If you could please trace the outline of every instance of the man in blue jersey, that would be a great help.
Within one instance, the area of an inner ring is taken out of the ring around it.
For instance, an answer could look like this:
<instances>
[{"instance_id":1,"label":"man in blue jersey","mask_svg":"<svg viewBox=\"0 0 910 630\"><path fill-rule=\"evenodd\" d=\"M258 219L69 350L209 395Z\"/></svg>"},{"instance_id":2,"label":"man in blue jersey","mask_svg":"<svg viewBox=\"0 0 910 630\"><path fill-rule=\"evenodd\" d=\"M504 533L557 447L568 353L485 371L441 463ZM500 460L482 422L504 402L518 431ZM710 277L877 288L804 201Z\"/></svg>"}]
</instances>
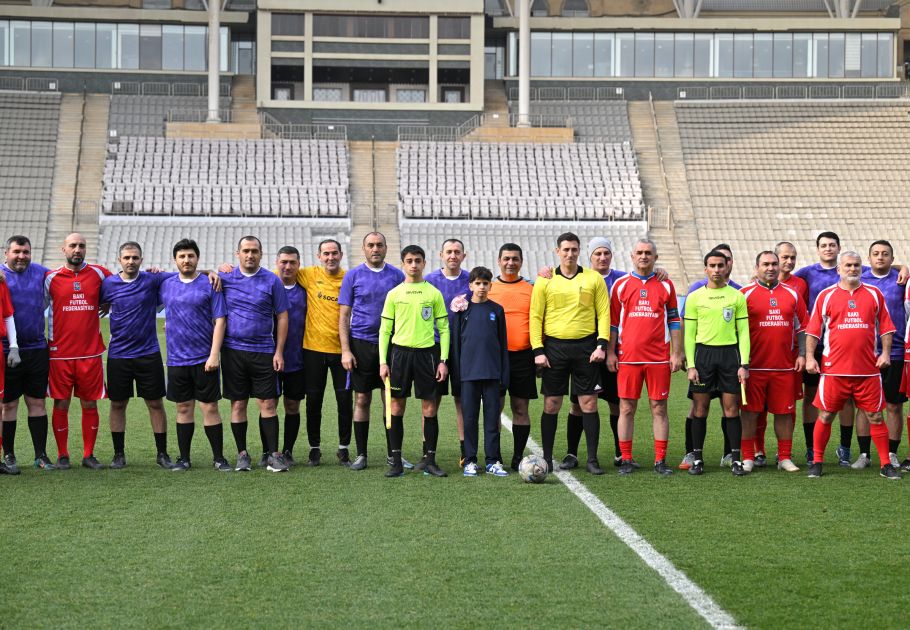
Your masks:
<instances>
[{"instance_id":1,"label":"man in blue jersey","mask_svg":"<svg viewBox=\"0 0 910 630\"><path fill-rule=\"evenodd\" d=\"M18 469L14 446L17 424L19 398L24 397L28 415L28 425L35 453L34 466L39 469L52 470L54 466L46 453L48 430L48 420L45 398L47 390L49 364L44 315L45 306L43 288L47 268L31 261L31 242L26 236L16 235L8 239L6 245L6 260L3 269L15 309L14 320L16 325L18 348L10 350L4 341L6 370L2 417L3 421L2 438L5 455L3 462L8 468Z\"/></svg>"},{"instance_id":2,"label":"man in blue jersey","mask_svg":"<svg viewBox=\"0 0 910 630\"><path fill-rule=\"evenodd\" d=\"M172 274L141 272L142 250L138 243L129 240L120 246L118 260L122 269L120 273L105 278L102 284L100 302L110 308L110 338L108 350L108 393L111 403L109 417L114 453L110 468L121 469L126 466L125 443L126 410L130 399L136 394L145 401L148 410L156 447L156 463L164 469L172 468L173 464L167 452L167 421L162 399L166 392L163 364L157 337L156 313L161 282Z\"/></svg>"},{"instance_id":3,"label":"man in blue jersey","mask_svg":"<svg viewBox=\"0 0 910 630\"><path fill-rule=\"evenodd\" d=\"M449 316L449 325L450 329L456 313L452 311L452 300L458 297L470 298L470 291L468 285L469 272L461 268L467 254L463 241L456 238L451 238L444 241L439 254L443 266L428 273L424 279L442 293ZM460 466L464 465L465 451L463 417L460 396L453 396L456 413L456 420L461 452L460 461ZM442 397L449 394L448 377L437 385L437 409L441 401ZM422 470L425 463L425 457L415 468ZM435 339L439 341L438 331Z\"/></svg>"},{"instance_id":4,"label":"man in blue jersey","mask_svg":"<svg viewBox=\"0 0 910 630\"><path fill-rule=\"evenodd\" d=\"M244 236L239 240L236 254L240 264L230 272L220 273L227 307L227 326L222 352L223 389L225 398L231 400L231 426L238 452L236 470L249 472L253 463L247 449L247 410L249 398L256 397L260 414L259 423L266 441L266 450L270 453L266 469L271 472L284 472L289 469L284 455L278 450L277 384L276 373L284 370L284 350L288 326L288 299L281 280L273 273L260 266L263 253L261 242L256 236Z\"/></svg>"},{"instance_id":5,"label":"man in blue jersey","mask_svg":"<svg viewBox=\"0 0 910 630\"><path fill-rule=\"evenodd\" d=\"M351 466L351 470L358 471L367 468L367 450L370 421L370 411L373 389L383 389L383 383L379 376L379 331L382 311L386 296L390 290L404 281L404 275L401 270L385 263L387 245L385 236L378 232L370 232L364 237L362 247L366 262L347 272L342 282L339 297L339 335L342 349L341 358L342 365L350 374L351 385L355 395L353 415L353 429L357 451L357 455ZM390 466L393 459L389 437L386 430L387 460ZM403 458L403 468L412 467Z\"/></svg>"},{"instance_id":6,"label":"man in blue jersey","mask_svg":"<svg viewBox=\"0 0 910 630\"><path fill-rule=\"evenodd\" d=\"M214 290L208 279L197 271L200 250L194 240L184 239L174 245L173 255L179 273L164 279L159 290L159 303L165 307L166 320L165 333L168 365L167 396L177 407L177 437L180 454L172 469L176 471L186 471L191 467L190 450L195 427L194 416L197 401L202 412L204 429L212 450L214 469L229 473L232 469L223 455L223 430L218 405L221 395L219 378L220 352L226 328L226 307L223 293Z\"/></svg>"}]
</instances>

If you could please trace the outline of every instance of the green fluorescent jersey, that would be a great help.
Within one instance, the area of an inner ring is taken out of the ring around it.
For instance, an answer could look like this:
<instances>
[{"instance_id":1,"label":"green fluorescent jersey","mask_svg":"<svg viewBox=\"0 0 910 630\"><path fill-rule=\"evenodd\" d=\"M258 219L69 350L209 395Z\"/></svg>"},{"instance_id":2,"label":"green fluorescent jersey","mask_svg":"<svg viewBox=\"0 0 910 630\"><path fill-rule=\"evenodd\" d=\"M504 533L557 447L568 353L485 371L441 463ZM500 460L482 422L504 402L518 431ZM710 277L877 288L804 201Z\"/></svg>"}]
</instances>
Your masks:
<instances>
[{"instance_id":1,"label":"green fluorescent jersey","mask_svg":"<svg viewBox=\"0 0 910 630\"><path fill-rule=\"evenodd\" d=\"M685 302L685 344L687 366L694 367L695 344L713 346L726 346L738 344L743 364L749 362L750 344L747 307L744 295L737 290L727 285L718 289L712 289L704 286L689 294Z\"/></svg>"},{"instance_id":2,"label":"green fluorescent jersey","mask_svg":"<svg viewBox=\"0 0 910 630\"><path fill-rule=\"evenodd\" d=\"M404 347L415 348L429 348L435 345L434 326L438 328L440 340L440 355L442 360L448 359L449 343L448 313L441 292L426 281L416 283L402 283L390 291L387 295L382 312L379 339L379 355L380 363L387 363L389 343Z\"/></svg>"}]
</instances>

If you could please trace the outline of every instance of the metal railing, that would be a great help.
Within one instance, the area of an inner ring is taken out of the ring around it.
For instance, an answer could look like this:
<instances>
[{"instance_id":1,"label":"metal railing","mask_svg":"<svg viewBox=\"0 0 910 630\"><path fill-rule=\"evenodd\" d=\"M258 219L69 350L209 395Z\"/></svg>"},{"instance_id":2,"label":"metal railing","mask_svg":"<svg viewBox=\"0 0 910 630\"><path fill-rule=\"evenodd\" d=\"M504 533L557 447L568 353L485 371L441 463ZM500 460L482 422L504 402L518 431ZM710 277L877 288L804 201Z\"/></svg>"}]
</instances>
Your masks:
<instances>
[{"instance_id":1,"label":"metal railing","mask_svg":"<svg viewBox=\"0 0 910 630\"><path fill-rule=\"evenodd\" d=\"M530 101L597 101L626 100L623 86L573 86L567 87L559 86L530 87ZM519 100L519 89L515 87L509 87L509 100L515 101Z\"/></svg>"},{"instance_id":2,"label":"metal railing","mask_svg":"<svg viewBox=\"0 0 910 630\"><path fill-rule=\"evenodd\" d=\"M209 109L169 109L167 113L167 122L199 123L208 121ZM225 123L229 123L233 121L233 111L230 109L219 109L218 112L220 122Z\"/></svg>"},{"instance_id":3,"label":"metal railing","mask_svg":"<svg viewBox=\"0 0 910 630\"><path fill-rule=\"evenodd\" d=\"M514 113L488 114L475 115L460 126L398 126L398 142L417 141L453 142L461 140L467 135L491 120L497 119L506 120L509 127L518 127L520 122L519 114ZM530 114L527 118L527 126L535 128L572 128L574 123L573 117L567 116L544 114Z\"/></svg>"},{"instance_id":4,"label":"metal railing","mask_svg":"<svg viewBox=\"0 0 910 630\"><path fill-rule=\"evenodd\" d=\"M5 76L0 78L0 90L21 91L52 92L58 92L60 89L60 84L58 78L46 77L37 77Z\"/></svg>"},{"instance_id":5,"label":"metal railing","mask_svg":"<svg viewBox=\"0 0 910 630\"><path fill-rule=\"evenodd\" d=\"M903 82L899 83L876 84L868 83L839 85L823 84L741 85L703 86L677 87L677 100L685 101L698 100L790 100L825 99L836 100L859 99L867 100L902 99L910 98L910 84Z\"/></svg>"},{"instance_id":6,"label":"metal railing","mask_svg":"<svg viewBox=\"0 0 910 630\"><path fill-rule=\"evenodd\" d=\"M347 129L345 125L323 124L307 124L283 123L266 112L259 112L259 118L264 137L286 139L343 140L347 140Z\"/></svg>"},{"instance_id":7,"label":"metal railing","mask_svg":"<svg viewBox=\"0 0 910 630\"><path fill-rule=\"evenodd\" d=\"M111 94L126 95L171 96L208 96L208 87L206 83L199 83L179 82L175 83L159 82L111 81ZM231 97L231 87L229 83L223 82L219 84L219 96L224 97Z\"/></svg>"}]
</instances>

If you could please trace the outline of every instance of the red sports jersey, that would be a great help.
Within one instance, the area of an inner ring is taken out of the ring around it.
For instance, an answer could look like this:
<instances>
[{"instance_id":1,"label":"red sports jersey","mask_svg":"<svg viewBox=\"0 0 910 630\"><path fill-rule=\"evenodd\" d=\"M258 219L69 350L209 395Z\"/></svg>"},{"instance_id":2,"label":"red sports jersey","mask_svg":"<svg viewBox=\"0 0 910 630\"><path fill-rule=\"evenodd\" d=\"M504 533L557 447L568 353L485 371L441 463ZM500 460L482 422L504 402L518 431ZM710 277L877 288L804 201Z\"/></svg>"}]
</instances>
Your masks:
<instances>
[{"instance_id":1,"label":"red sports jersey","mask_svg":"<svg viewBox=\"0 0 910 630\"><path fill-rule=\"evenodd\" d=\"M756 282L744 286L740 291L745 295L749 317L750 337L752 345L750 360L750 370L793 370L796 357L794 341L796 334L804 330L809 318L806 306L796 290L781 283L769 288Z\"/></svg>"},{"instance_id":2,"label":"red sports jersey","mask_svg":"<svg viewBox=\"0 0 910 630\"><path fill-rule=\"evenodd\" d=\"M4 282L0 284L0 337L5 337L7 333L5 319L14 315L14 310L8 285Z\"/></svg>"},{"instance_id":3,"label":"red sports jersey","mask_svg":"<svg viewBox=\"0 0 910 630\"><path fill-rule=\"evenodd\" d=\"M856 290L850 291L834 285L823 290L817 297L806 333L820 339L824 335L823 357L820 368L822 374L838 376L879 376L880 372L876 365L875 349L878 336L895 332L895 328L885 306L884 297L878 288L862 283Z\"/></svg>"},{"instance_id":4,"label":"red sports jersey","mask_svg":"<svg viewBox=\"0 0 910 630\"><path fill-rule=\"evenodd\" d=\"M802 278L791 274L789 279L781 282L781 284L797 291L798 295L802 298L804 304L808 309L809 297L809 288L807 282Z\"/></svg>"},{"instance_id":5,"label":"red sports jersey","mask_svg":"<svg viewBox=\"0 0 910 630\"><path fill-rule=\"evenodd\" d=\"M617 280L613 287L611 299L611 327L617 331L617 355L621 363L668 363L670 354L669 326L678 327L680 322L675 289L671 281L659 281L653 274L646 279L633 274L628 274Z\"/></svg>"},{"instance_id":6,"label":"red sports jersey","mask_svg":"<svg viewBox=\"0 0 910 630\"><path fill-rule=\"evenodd\" d=\"M48 272L45 281L45 294L51 308L48 321L49 353L50 359L74 359L92 357L101 355L105 349L100 330L98 313L100 302L100 292L103 279L112 273L105 268L97 265L85 264L80 270L75 272L64 266Z\"/></svg>"}]
</instances>

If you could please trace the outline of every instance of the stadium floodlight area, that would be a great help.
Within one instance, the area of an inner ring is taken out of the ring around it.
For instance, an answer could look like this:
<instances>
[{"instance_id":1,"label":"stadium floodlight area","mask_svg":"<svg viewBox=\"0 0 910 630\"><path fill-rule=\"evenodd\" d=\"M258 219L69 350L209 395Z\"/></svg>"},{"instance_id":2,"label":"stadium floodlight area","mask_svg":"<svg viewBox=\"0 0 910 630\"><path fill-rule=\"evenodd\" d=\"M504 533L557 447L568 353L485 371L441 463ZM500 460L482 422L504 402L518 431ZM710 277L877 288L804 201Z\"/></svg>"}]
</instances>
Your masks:
<instances>
[{"instance_id":1,"label":"stadium floodlight area","mask_svg":"<svg viewBox=\"0 0 910 630\"><path fill-rule=\"evenodd\" d=\"M647 221L604 221L552 222L512 220L498 221L417 220L402 218L399 222L401 245L417 244L423 247L432 261L438 260L436 255L445 239L458 238L464 242L468 258L464 266L469 268L480 264L496 271L499 246L512 241L522 247L524 258L522 273L525 277L534 278L539 266L558 264L555 254L557 236L564 232L572 232L579 236L582 252L579 262L582 266L588 266L587 244L593 237L608 237L613 243L613 268L627 270L631 268L630 257L636 239L648 235Z\"/></svg>"},{"instance_id":2,"label":"stadium floodlight area","mask_svg":"<svg viewBox=\"0 0 910 630\"><path fill-rule=\"evenodd\" d=\"M697 221L700 244L704 252L715 242L728 242L743 253L760 251L781 240L792 240L802 252L802 263L810 263L816 234L827 229L840 233L845 246L863 251L874 239L889 238L898 253L910 251L910 231L906 226L907 191L910 187L910 132L907 103L882 103L877 101L765 102L677 102L675 106L691 199ZM734 271L739 279L747 279L751 269L744 266Z\"/></svg>"},{"instance_id":3,"label":"stadium floodlight area","mask_svg":"<svg viewBox=\"0 0 910 630\"><path fill-rule=\"evenodd\" d=\"M105 165L102 210L104 214L170 215L180 216L345 217L349 215L349 181L347 144L338 140L222 140L143 138L125 138L118 144L109 145L109 158Z\"/></svg>"},{"instance_id":4,"label":"stadium floodlight area","mask_svg":"<svg viewBox=\"0 0 910 630\"><path fill-rule=\"evenodd\" d=\"M398 188L400 213L406 218L480 219L611 220L640 220L645 216L638 170L631 144L588 143L550 144L452 142L402 142L398 150Z\"/></svg>"},{"instance_id":5,"label":"stadium floodlight area","mask_svg":"<svg viewBox=\"0 0 910 630\"><path fill-rule=\"evenodd\" d=\"M236 262L235 251L239 239L246 235L255 235L262 241L264 256L262 265L270 268L279 248L286 245L292 245L300 250L303 265L315 264L315 254L318 243L327 238L338 240L346 253L350 251L350 221L346 219L296 219L200 218L182 217L178 218L101 216L98 262L112 269L118 269L118 248L125 241L137 241L143 248L144 265L156 265L166 269L174 269L172 250L174 243L184 238L194 239L200 247L200 268L214 269L221 262Z\"/></svg>"}]
</instances>

